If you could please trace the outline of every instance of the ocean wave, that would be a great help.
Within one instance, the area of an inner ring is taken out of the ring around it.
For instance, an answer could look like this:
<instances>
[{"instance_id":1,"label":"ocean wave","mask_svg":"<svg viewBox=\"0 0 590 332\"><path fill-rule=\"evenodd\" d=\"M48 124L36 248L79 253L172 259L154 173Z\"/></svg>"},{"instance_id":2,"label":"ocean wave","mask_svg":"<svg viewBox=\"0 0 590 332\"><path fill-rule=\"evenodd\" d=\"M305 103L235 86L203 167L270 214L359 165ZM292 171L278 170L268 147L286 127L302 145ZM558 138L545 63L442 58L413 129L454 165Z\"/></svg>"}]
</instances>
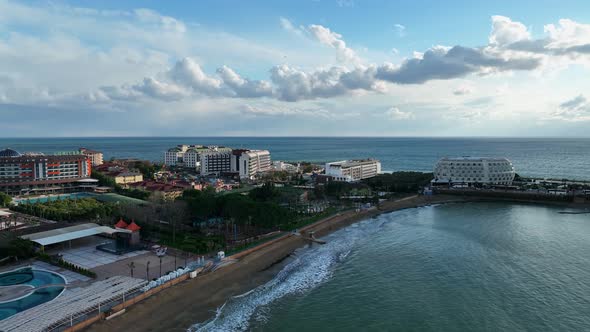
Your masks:
<instances>
[{"instance_id":1,"label":"ocean wave","mask_svg":"<svg viewBox=\"0 0 590 332\"><path fill-rule=\"evenodd\" d=\"M365 238L371 233L377 231L382 224L378 222L364 222L355 227L347 228L332 234L324 239L328 242L324 245L316 245L298 250L293 261L289 263L270 281L246 293L233 297L217 310L215 317L208 321L193 326L187 330L191 332L202 331L243 331L247 330L252 320L261 323L267 322L270 309L269 305L274 301L289 295L302 294L319 286L331 278L336 265L343 263L353 250L358 241Z\"/></svg>"}]
</instances>

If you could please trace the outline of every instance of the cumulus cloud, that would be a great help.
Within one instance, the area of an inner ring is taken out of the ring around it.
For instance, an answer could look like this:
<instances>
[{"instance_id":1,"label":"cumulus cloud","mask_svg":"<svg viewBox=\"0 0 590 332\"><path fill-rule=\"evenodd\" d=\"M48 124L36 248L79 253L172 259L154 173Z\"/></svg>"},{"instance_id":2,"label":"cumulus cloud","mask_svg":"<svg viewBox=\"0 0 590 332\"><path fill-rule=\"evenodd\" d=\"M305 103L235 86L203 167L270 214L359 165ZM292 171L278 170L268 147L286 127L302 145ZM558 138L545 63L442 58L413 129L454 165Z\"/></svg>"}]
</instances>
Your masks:
<instances>
[{"instance_id":1,"label":"cumulus cloud","mask_svg":"<svg viewBox=\"0 0 590 332\"><path fill-rule=\"evenodd\" d=\"M581 23L568 19L560 19L557 24L548 24L544 26L545 37L537 39L532 39L529 31L522 23L514 21L507 17L501 16L492 16L492 31L489 38L490 47L494 47L500 50L509 50L517 52L557 56L574 56L590 54L590 25Z\"/></svg>"},{"instance_id":2,"label":"cumulus cloud","mask_svg":"<svg viewBox=\"0 0 590 332\"><path fill-rule=\"evenodd\" d=\"M320 70L313 72L307 72L285 65L280 65L271 68L271 79L276 89L275 94L278 99L286 101L297 101L303 99L325 98L343 95L356 90L377 91L382 91L383 87L373 78L376 71L376 67L360 68L351 71L343 67L334 67L324 70Z\"/></svg>"},{"instance_id":3,"label":"cumulus cloud","mask_svg":"<svg viewBox=\"0 0 590 332\"><path fill-rule=\"evenodd\" d=\"M489 45L500 46L507 45L524 40L530 40L530 34L526 26L522 23L513 21L510 18L503 16L496 15L492 17L492 30L489 37Z\"/></svg>"},{"instance_id":4,"label":"cumulus cloud","mask_svg":"<svg viewBox=\"0 0 590 332\"><path fill-rule=\"evenodd\" d=\"M553 114L554 117L562 120L575 122L580 121L590 121L590 103L584 95L581 94L560 104L559 109L555 112Z\"/></svg>"},{"instance_id":5,"label":"cumulus cloud","mask_svg":"<svg viewBox=\"0 0 590 332\"><path fill-rule=\"evenodd\" d=\"M171 83L163 82L151 77L147 77L140 84L133 86L136 91L142 93L147 96L160 99L167 100L179 100L186 97L190 94L188 90L181 86Z\"/></svg>"},{"instance_id":6,"label":"cumulus cloud","mask_svg":"<svg viewBox=\"0 0 590 332\"><path fill-rule=\"evenodd\" d=\"M213 95L217 94L221 86L221 80L209 76L204 73L199 64L190 58L187 57L180 60L175 65L167 74L173 81L183 85L191 87L196 92L209 95Z\"/></svg>"},{"instance_id":7,"label":"cumulus cloud","mask_svg":"<svg viewBox=\"0 0 590 332\"><path fill-rule=\"evenodd\" d=\"M355 52L355 51L348 47L347 47L345 42L342 38L342 35L332 31L328 28L321 25L315 25L311 24L308 28L309 33L319 42L325 45L327 45L337 50L339 58L343 61L347 61L353 63L360 63L360 59Z\"/></svg>"},{"instance_id":8,"label":"cumulus cloud","mask_svg":"<svg viewBox=\"0 0 590 332\"><path fill-rule=\"evenodd\" d=\"M396 107L390 107L385 113L390 119L397 120L407 120L415 118L413 113L408 111L404 112L400 110Z\"/></svg>"},{"instance_id":9,"label":"cumulus cloud","mask_svg":"<svg viewBox=\"0 0 590 332\"><path fill-rule=\"evenodd\" d=\"M224 84L238 97L248 98L267 97L272 96L272 87L270 83L266 81L252 80L243 78L230 68L226 66L222 66L217 72Z\"/></svg>"},{"instance_id":10,"label":"cumulus cloud","mask_svg":"<svg viewBox=\"0 0 590 332\"><path fill-rule=\"evenodd\" d=\"M377 73L377 78L394 83L403 84L418 84L437 79L450 79L462 77L468 74L495 71L524 70L531 70L537 68L540 64L540 59L532 57L524 58L503 58L497 55L486 52L484 49L455 46L451 48L442 46L436 46L426 51L421 57L416 57L407 60L397 67L391 64L387 64L380 67Z\"/></svg>"}]
</instances>

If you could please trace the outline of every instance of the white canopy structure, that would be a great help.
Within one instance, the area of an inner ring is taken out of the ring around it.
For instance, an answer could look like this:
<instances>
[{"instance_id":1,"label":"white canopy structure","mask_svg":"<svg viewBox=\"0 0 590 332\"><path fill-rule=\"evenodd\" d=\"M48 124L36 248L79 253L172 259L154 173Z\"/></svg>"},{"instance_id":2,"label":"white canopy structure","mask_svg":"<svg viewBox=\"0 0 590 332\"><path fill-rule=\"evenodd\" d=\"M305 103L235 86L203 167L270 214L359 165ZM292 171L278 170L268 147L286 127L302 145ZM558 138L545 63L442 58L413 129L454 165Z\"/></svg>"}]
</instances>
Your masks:
<instances>
[{"instance_id":1,"label":"white canopy structure","mask_svg":"<svg viewBox=\"0 0 590 332\"><path fill-rule=\"evenodd\" d=\"M131 233L131 231L124 229L116 229L106 226L102 226L92 223L87 223L79 225L61 228L42 232L24 235L21 238L30 240L37 243L42 246L54 244L68 241L104 233L111 234L118 232Z\"/></svg>"}]
</instances>

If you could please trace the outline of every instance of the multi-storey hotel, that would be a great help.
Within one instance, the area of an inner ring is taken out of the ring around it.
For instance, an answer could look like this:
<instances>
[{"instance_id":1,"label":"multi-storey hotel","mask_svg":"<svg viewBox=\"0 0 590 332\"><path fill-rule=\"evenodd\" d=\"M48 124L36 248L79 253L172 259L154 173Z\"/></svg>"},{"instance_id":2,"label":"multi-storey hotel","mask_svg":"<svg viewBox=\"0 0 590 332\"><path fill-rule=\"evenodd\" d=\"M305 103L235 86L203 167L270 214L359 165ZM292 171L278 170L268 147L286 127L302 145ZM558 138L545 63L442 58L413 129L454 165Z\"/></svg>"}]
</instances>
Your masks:
<instances>
[{"instance_id":1,"label":"multi-storey hotel","mask_svg":"<svg viewBox=\"0 0 590 332\"><path fill-rule=\"evenodd\" d=\"M189 168L195 168L199 172L201 165L201 161L204 154L227 153L231 153L232 149L225 147L195 145L194 145L179 145L166 151L164 155L164 163L169 166L179 166Z\"/></svg>"},{"instance_id":2,"label":"multi-storey hotel","mask_svg":"<svg viewBox=\"0 0 590 332\"><path fill-rule=\"evenodd\" d=\"M169 166L179 166L196 169L199 173L205 175L225 173L238 173L241 178L254 179L258 173L270 171L271 165L270 152L267 150L232 149L227 147L205 146L199 145L179 145L165 152L164 157L165 164Z\"/></svg>"},{"instance_id":3,"label":"multi-storey hotel","mask_svg":"<svg viewBox=\"0 0 590 332\"><path fill-rule=\"evenodd\" d=\"M201 163L200 173L204 175L215 174L219 174L225 172L232 172L231 162L232 156L232 151L230 148L229 151L225 150L221 151L213 151L203 152L200 157Z\"/></svg>"},{"instance_id":4,"label":"multi-storey hotel","mask_svg":"<svg viewBox=\"0 0 590 332\"><path fill-rule=\"evenodd\" d=\"M267 150L234 150L232 161L232 171L239 173L240 178L254 179L257 175L257 174L267 172L271 170L271 161L270 152Z\"/></svg>"},{"instance_id":5,"label":"multi-storey hotel","mask_svg":"<svg viewBox=\"0 0 590 332\"><path fill-rule=\"evenodd\" d=\"M85 148L80 148L79 151L82 154L88 157L91 162L92 166L98 166L103 164L103 153L98 151L92 150Z\"/></svg>"},{"instance_id":6,"label":"multi-storey hotel","mask_svg":"<svg viewBox=\"0 0 590 332\"><path fill-rule=\"evenodd\" d=\"M60 191L66 188L71 188L80 186L85 183L84 179L88 179L91 172L91 162L87 156L81 154L75 155L57 155L27 154L23 155L16 151L10 149L0 150L0 190L9 194L14 195Z\"/></svg>"},{"instance_id":7,"label":"multi-storey hotel","mask_svg":"<svg viewBox=\"0 0 590 332\"><path fill-rule=\"evenodd\" d=\"M370 159L364 160L353 160L333 162L325 164L325 174L331 177L335 181L352 182L376 176L381 172L381 164L378 160Z\"/></svg>"},{"instance_id":8,"label":"multi-storey hotel","mask_svg":"<svg viewBox=\"0 0 590 332\"><path fill-rule=\"evenodd\" d=\"M516 173L511 161L505 158L494 158L461 157L457 158L443 158L438 161L434 168L434 184L448 184L452 183L477 184L511 185L514 179Z\"/></svg>"}]
</instances>

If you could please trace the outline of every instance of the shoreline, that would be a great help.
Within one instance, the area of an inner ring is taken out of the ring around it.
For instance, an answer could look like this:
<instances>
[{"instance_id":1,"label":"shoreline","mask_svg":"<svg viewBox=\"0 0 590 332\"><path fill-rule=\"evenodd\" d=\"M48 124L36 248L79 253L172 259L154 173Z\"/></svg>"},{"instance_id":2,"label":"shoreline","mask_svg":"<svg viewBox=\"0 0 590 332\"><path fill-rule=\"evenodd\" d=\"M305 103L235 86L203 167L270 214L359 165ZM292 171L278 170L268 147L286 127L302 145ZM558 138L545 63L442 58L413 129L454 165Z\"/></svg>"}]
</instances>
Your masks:
<instances>
[{"instance_id":1,"label":"shoreline","mask_svg":"<svg viewBox=\"0 0 590 332\"><path fill-rule=\"evenodd\" d=\"M206 321L215 316L217 309L234 296L241 295L271 280L283 267L288 261L289 256L297 249L307 244L308 240L292 234L288 234L237 254L229 257L239 260L220 269L174 286L126 309L126 313L114 319L101 321L88 327L87 331L105 332L115 330L154 331L185 331L194 324ZM505 202L546 204L546 202L532 202L447 195L436 195L434 196L412 196L392 201L386 201L376 207L358 212L349 210L323 219L300 229L300 232L312 231L319 238L357 222L383 214L405 209L441 204L454 203L503 201ZM588 207L588 204L558 204L565 207Z\"/></svg>"}]
</instances>

